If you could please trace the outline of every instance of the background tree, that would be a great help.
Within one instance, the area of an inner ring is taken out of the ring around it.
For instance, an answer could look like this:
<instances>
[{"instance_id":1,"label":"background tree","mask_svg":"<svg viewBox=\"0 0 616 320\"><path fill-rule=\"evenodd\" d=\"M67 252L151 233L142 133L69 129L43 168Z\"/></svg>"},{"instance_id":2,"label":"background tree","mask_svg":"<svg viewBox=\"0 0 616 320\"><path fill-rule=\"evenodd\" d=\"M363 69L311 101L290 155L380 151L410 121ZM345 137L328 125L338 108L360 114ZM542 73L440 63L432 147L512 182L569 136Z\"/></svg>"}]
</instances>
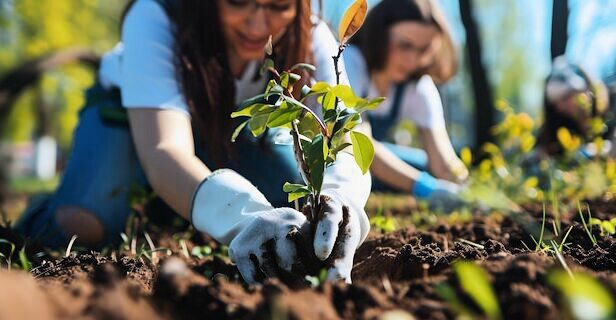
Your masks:
<instances>
[{"instance_id":1,"label":"background tree","mask_svg":"<svg viewBox=\"0 0 616 320\"><path fill-rule=\"evenodd\" d=\"M490 130L495 122L492 91L490 87L482 59L482 51L481 40L478 27L473 17L473 3L469 0L460 0L459 5L462 22L465 28L466 38L466 55L469 64L472 83L473 94L475 99L475 122L474 126L475 130L475 147L480 147L485 143L492 140Z\"/></svg>"},{"instance_id":2,"label":"background tree","mask_svg":"<svg viewBox=\"0 0 616 320\"><path fill-rule=\"evenodd\" d=\"M118 29L119 17L126 0L83 0L65 1L43 0L2 0L0 4L0 69L0 78L6 78L10 70L32 63L32 67L42 59L51 57L54 53L78 46L90 48L99 54L111 48L117 40L119 35ZM66 150L69 146L72 131L77 121L78 109L83 105L83 90L92 84L94 74L91 68L81 65L61 63L53 67L41 68L42 73L26 86L21 94L14 97L14 108L1 118L6 121L0 133L1 138L13 141L26 141L31 139L38 133L46 131L57 137L62 148ZM47 130L36 129L37 110L48 110L47 118L50 124ZM37 104L47 106L47 109L37 108Z\"/></svg>"},{"instance_id":3,"label":"background tree","mask_svg":"<svg viewBox=\"0 0 616 320\"><path fill-rule=\"evenodd\" d=\"M569 9L567 0L553 0L552 18L551 27L551 58L552 60L558 56L565 54L568 38L568 27Z\"/></svg>"}]
</instances>

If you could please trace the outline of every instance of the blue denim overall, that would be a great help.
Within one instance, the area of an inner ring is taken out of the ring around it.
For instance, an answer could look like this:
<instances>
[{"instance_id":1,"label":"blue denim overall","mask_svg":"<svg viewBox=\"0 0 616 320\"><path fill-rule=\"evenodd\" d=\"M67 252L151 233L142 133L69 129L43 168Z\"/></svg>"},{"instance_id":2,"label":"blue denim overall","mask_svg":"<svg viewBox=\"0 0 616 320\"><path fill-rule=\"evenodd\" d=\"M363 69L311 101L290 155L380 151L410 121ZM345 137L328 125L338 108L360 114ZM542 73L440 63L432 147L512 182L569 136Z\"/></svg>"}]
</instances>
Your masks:
<instances>
[{"instance_id":1,"label":"blue denim overall","mask_svg":"<svg viewBox=\"0 0 616 320\"><path fill-rule=\"evenodd\" d=\"M375 139L381 143L398 157L406 163L421 171L428 171L428 158L426 153L422 149L401 146L391 143L390 134L399 120L402 107L402 98L406 85L397 85L394 91L394 96L390 112L384 115L380 115L368 114L368 120L372 129L372 134ZM373 176L372 191L386 191L391 192L395 191Z\"/></svg>"},{"instance_id":2,"label":"blue denim overall","mask_svg":"<svg viewBox=\"0 0 616 320\"><path fill-rule=\"evenodd\" d=\"M57 208L63 206L79 207L94 213L105 228L104 244L118 242L131 212L129 204L129 192L135 185L148 189L149 185L141 165L138 160L128 125L125 110L121 105L120 94L118 89L108 90L97 84L86 92L86 105L80 112L79 123L74 133L72 150L60 183L55 193L30 206L17 226L17 230L28 237L36 239L50 246L59 247L65 246L71 236L60 231L54 216ZM233 169L253 183L267 198L276 207L289 205L286 194L282 189L284 182L300 183L301 179L293 152L292 145L275 143L282 131L269 130L261 141L250 134L248 130L244 130L235 143L237 154L233 157L224 154L219 166L215 165L199 146L195 146L197 155L212 171L222 167Z\"/></svg>"}]
</instances>

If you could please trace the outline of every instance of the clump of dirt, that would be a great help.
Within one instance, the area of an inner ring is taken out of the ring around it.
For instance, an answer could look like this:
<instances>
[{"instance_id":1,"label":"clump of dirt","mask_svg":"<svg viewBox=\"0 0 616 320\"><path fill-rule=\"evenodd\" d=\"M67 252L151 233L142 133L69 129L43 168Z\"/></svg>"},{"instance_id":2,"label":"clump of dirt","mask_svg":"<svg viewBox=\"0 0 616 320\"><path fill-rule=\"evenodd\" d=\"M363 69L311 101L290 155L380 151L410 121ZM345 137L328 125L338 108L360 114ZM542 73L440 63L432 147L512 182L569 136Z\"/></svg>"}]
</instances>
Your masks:
<instances>
[{"instance_id":1,"label":"clump of dirt","mask_svg":"<svg viewBox=\"0 0 616 320\"><path fill-rule=\"evenodd\" d=\"M0 288L12 292L25 291L43 302L38 309L28 309L27 312L43 312L53 318L95 318L200 319L204 317L218 319L266 319L286 317L290 319L376 319L389 312L401 313L410 319L454 319L456 314L437 292L438 284L448 284L468 307L480 314L480 308L463 291L451 265L458 259L473 260L487 272L505 319L561 319L566 317L566 306L559 305L558 293L547 284L547 274L553 268L560 268L559 264L547 250L537 250L531 234L537 240L543 214L541 207L528 208L524 216L475 216L471 221L450 225L443 222L423 231L411 227L382 235L372 234L356 253L352 286L341 283L324 283L315 287L288 285L276 279L267 280L262 285L246 286L232 263L224 255L209 254L199 257L185 254L198 246L207 246L217 253L221 248L210 239L201 237L186 239L183 249L167 232L152 233L156 243L168 248L176 254L155 261L134 256L108 257L91 252L41 263L27 277L22 273L0 273ZM610 236L602 236L594 229L597 243L593 245L576 212L563 214L560 228L565 231L572 227L562 251L570 268L584 271L598 278L616 297L616 240ZM10 306L30 307L32 298L15 294ZM608 212L615 206L603 203L593 203L601 208L596 212ZM545 239L559 240L563 237L545 231ZM544 229L551 229L553 219L548 212ZM4 307L0 303L0 318L4 318ZM18 314L10 314L12 318L25 318ZM603 220L610 215L603 213Z\"/></svg>"}]
</instances>

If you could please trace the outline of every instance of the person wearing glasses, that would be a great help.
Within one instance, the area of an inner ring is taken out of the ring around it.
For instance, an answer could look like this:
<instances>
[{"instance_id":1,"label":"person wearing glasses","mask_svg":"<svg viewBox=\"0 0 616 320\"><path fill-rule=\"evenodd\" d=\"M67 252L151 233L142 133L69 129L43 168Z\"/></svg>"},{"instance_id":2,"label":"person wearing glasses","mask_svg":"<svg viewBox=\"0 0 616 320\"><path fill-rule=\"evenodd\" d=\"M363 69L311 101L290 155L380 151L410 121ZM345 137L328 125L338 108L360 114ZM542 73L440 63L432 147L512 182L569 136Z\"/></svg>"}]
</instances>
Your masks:
<instances>
[{"instance_id":1,"label":"person wearing glasses","mask_svg":"<svg viewBox=\"0 0 616 320\"><path fill-rule=\"evenodd\" d=\"M302 213L290 207L282 187L284 182L301 183L288 129L271 130L256 140L245 129L233 144L231 138L235 124L230 115L241 101L263 92L269 78L259 71L265 56L264 49L270 38L273 46L272 56L278 69L288 69L298 62L312 62L318 67L313 80L335 82L336 77L331 57L339 47L327 26L311 17L310 0L179 0L173 1L137 0L130 3L123 20L121 43L103 57L98 76L98 83L88 91L86 105L80 113L80 122L75 132L72 152L57 191L29 208L18 223L18 230L30 237L38 237L53 246L64 246L74 234L82 246L95 247L119 241L130 211L128 195L133 185L149 187L179 215L192 223L196 229L229 246L229 254L248 284L283 271L290 272L299 261L296 243L286 234L295 229L307 240L314 236L312 249L317 258L331 262L327 278L349 280L355 251L368 233L369 223L363 208L370 192L370 174L363 175L350 154L342 151L334 164L327 168L322 190L320 214L314 231ZM301 85L311 80L304 75Z\"/></svg>"},{"instance_id":2,"label":"person wearing glasses","mask_svg":"<svg viewBox=\"0 0 616 320\"><path fill-rule=\"evenodd\" d=\"M433 2L428 0L383 0L368 12L364 25L351 40L352 45L344 52L343 56L351 85L358 94L366 96L384 96L388 99L375 110L366 114L375 144L375 157L371 170L374 179L373 190L403 192L427 201L431 207L450 210L460 205L459 184L467 178L468 171L454 151L446 130L442 102L435 84L445 82L453 77L457 69L457 58L451 38L441 13ZM423 150L390 143L394 129L400 120L410 120L415 124Z\"/></svg>"}]
</instances>

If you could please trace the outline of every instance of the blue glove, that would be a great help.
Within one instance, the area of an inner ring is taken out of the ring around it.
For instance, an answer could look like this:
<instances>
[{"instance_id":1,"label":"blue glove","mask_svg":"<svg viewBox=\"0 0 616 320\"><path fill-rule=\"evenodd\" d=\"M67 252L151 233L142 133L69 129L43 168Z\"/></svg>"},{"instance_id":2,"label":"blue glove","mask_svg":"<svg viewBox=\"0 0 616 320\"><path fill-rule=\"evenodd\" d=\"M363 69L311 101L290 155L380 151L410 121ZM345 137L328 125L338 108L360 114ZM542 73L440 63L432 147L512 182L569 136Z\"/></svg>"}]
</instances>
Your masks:
<instances>
[{"instance_id":1,"label":"blue glove","mask_svg":"<svg viewBox=\"0 0 616 320\"><path fill-rule=\"evenodd\" d=\"M419 199L427 201L430 209L434 211L441 211L450 212L464 205L465 203L459 196L459 194L461 187L458 185L449 181L436 178L424 171L419 176L415 183L412 191L414 196Z\"/></svg>"}]
</instances>

